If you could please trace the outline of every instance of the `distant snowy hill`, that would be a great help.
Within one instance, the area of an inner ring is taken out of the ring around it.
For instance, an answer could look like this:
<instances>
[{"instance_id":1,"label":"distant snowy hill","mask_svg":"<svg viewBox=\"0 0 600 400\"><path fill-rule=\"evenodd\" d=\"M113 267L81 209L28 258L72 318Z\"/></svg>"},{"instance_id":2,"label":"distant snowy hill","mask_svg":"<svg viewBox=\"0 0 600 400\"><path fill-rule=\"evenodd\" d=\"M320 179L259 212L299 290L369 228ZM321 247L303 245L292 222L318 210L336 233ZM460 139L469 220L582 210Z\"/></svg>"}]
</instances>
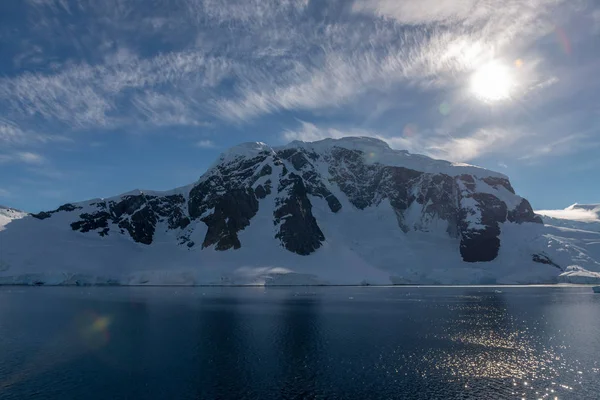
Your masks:
<instances>
[{"instance_id":1,"label":"distant snowy hill","mask_svg":"<svg viewBox=\"0 0 600 400\"><path fill-rule=\"evenodd\" d=\"M542 216L545 223L551 225L560 226L577 229L590 230L600 232L600 204L578 204L576 203L562 210L539 210L535 212Z\"/></svg>"},{"instance_id":2,"label":"distant snowy hill","mask_svg":"<svg viewBox=\"0 0 600 400\"><path fill-rule=\"evenodd\" d=\"M0 284L267 284L394 284L549 283L561 281L592 281L600 278L600 232L543 224L526 199L515 194L507 176L473 166L448 162L395 150L377 139L352 137L307 143L297 141L281 147L271 147L263 143L245 143L227 150L196 183L166 192L134 191L115 197L63 205L56 210L29 215L4 213L10 221L0 224Z\"/></svg>"},{"instance_id":3,"label":"distant snowy hill","mask_svg":"<svg viewBox=\"0 0 600 400\"><path fill-rule=\"evenodd\" d=\"M28 215L27 213L11 208L0 205L0 231L2 231L7 224L13 220L22 218Z\"/></svg>"}]
</instances>

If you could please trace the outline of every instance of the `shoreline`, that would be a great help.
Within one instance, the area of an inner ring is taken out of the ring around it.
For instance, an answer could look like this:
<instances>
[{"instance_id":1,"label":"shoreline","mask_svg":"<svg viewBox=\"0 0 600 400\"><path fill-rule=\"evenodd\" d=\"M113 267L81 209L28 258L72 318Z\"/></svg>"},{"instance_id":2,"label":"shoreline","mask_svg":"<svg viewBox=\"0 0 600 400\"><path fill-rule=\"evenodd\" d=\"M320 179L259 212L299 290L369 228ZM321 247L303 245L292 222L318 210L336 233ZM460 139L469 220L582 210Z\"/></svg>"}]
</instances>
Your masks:
<instances>
[{"instance_id":1,"label":"shoreline","mask_svg":"<svg viewBox=\"0 0 600 400\"><path fill-rule=\"evenodd\" d=\"M330 288L341 287L345 287L364 288L368 287L377 288L531 288L540 287L561 288L576 287L574 288L593 287L600 285L598 284L584 283L580 284L574 283L540 283L538 284L495 284L491 285L473 284L411 284L382 285L372 284L367 285L353 284L324 284L304 285L300 284L294 285L235 284L199 284L195 285L179 284L157 284L125 285L117 284L112 285L106 284L59 284L55 285L49 284L0 284L0 288L9 287L50 287L54 288L59 287L86 288L140 288L144 287L153 288L171 288L175 287L180 288L204 288L208 287L223 288L286 288L301 287L305 288L314 287L326 287Z\"/></svg>"}]
</instances>

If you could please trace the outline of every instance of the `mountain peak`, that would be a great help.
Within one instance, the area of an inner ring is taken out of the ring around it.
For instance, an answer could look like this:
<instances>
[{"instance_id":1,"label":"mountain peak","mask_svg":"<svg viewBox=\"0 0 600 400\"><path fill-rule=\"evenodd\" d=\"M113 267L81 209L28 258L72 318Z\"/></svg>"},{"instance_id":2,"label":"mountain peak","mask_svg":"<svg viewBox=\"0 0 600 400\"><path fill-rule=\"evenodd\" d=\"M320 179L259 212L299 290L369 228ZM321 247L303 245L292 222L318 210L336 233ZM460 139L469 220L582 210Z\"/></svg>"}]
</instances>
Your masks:
<instances>
[{"instance_id":1,"label":"mountain peak","mask_svg":"<svg viewBox=\"0 0 600 400\"><path fill-rule=\"evenodd\" d=\"M221 154L216 163L221 163L230 161L240 157L247 158L253 158L258 154L262 152L268 152L270 153L274 151L270 146L263 142L245 142L231 147Z\"/></svg>"},{"instance_id":2,"label":"mountain peak","mask_svg":"<svg viewBox=\"0 0 600 400\"><path fill-rule=\"evenodd\" d=\"M293 141L286 145L273 148L275 151L300 148L319 154L329 153L334 148L342 148L362 152L365 157L365 162L372 164L378 163L383 165L403 167L427 173L441 173L452 176L458 176L464 174L480 177L493 177L509 180L506 175L480 167L462 163L453 163L448 161L436 159L423 155L410 153L409 151L392 149L386 141L374 137L351 136L338 138L329 138L311 142L299 141Z\"/></svg>"},{"instance_id":3,"label":"mountain peak","mask_svg":"<svg viewBox=\"0 0 600 400\"><path fill-rule=\"evenodd\" d=\"M378 149L391 150L391 149L388 143L380 139L366 136L346 136L348 137L334 138L327 138L315 141L309 142L297 140L293 141L288 144L281 147L281 148L300 147L309 146L315 148L320 148L333 147L335 146L350 149L362 150L373 149Z\"/></svg>"}]
</instances>

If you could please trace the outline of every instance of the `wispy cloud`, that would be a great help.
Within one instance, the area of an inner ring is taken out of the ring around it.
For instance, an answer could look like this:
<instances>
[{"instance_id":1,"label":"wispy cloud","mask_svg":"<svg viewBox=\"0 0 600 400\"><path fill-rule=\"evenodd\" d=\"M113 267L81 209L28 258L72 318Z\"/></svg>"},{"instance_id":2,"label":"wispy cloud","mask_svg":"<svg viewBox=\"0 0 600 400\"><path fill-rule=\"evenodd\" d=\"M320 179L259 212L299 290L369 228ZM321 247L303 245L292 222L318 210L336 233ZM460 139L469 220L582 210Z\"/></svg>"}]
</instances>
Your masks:
<instances>
[{"instance_id":1,"label":"wispy cloud","mask_svg":"<svg viewBox=\"0 0 600 400\"><path fill-rule=\"evenodd\" d=\"M561 210L535 210L537 214L543 215L554 218L564 219L585 222L600 222L600 205L591 205L589 206L575 204L573 205Z\"/></svg>"},{"instance_id":2,"label":"wispy cloud","mask_svg":"<svg viewBox=\"0 0 600 400\"><path fill-rule=\"evenodd\" d=\"M467 136L457 137L438 132L430 131L419 132L406 129L402 135L390 135L367 129L347 128L320 127L312 123L300 120L300 126L296 129L286 129L282 134L282 140L287 141L296 140L309 141L320 140L326 138L338 138L346 136L370 136L386 141L392 148L406 150L415 153L427 155L434 158L443 159L459 162L469 161L491 152L497 152L503 149L507 149L520 137L516 131L506 131L498 128L480 129Z\"/></svg>"},{"instance_id":3,"label":"wispy cloud","mask_svg":"<svg viewBox=\"0 0 600 400\"><path fill-rule=\"evenodd\" d=\"M43 164L45 160L44 157L38 154L30 152L20 152L16 154L16 158L22 162L29 164L33 164L38 165Z\"/></svg>"},{"instance_id":4,"label":"wispy cloud","mask_svg":"<svg viewBox=\"0 0 600 400\"><path fill-rule=\"evenodd\" d=\"M149 88L167 84L173 87L199 89L216 85L223 76L228 67L225 60L209 57L199 52L187 51L166 54L135 62L124 64L113 64L93 65L82 63L67 68L58 73L25 73L16 78L0 78L0 103L4 103L15 117L37 116L50 121L58 121L74 128L109 127L127 121L119 112L118 106L119 102L129 100L126 90L142 90L139 95L133 97L133 102L143 116L148 117L147 112L161 102L165 103L164 96L145 92ZM171 104L174 113L186 109L179 104ZM186 117L176 115L170 119Z\"/></svg>"},{"instance_id":5,"label":"wispy cloud","mask_svg":"<svg viewBox=\"0 0 600 400\"><path fill-rule=\"evenodd\" d=\"M0 197L6 198L11 197L11 192L3 188L0 188Z\"/></svg>"},{"instance_id":6,"label":"wispy cloud","mask_svg":"<svg viewBox=\"0 0 600 400\"><path fill-rule=\"evenodd\" d=\"M296 140L308 142L320 140L328 138L340 138L346 136L369 136L383 138L374 131L352 128L344 129L329 127L320 127L312 123L300 120L298 120L300 126L295 129L285 129L281 136L282 141L287 142Z\"/></svg>"},{"instance_id":7,"label":"wispy cloud","mask_svg":"<svg viewBox=\"0 0 600 400\"><path fill-rule=\"evenodd\" d=\"M15 152L11 153L0 154L0 163L21 163L33 165L41 165L46 161L44 157L39 154L31 152Z\"/></svg>"},{"instance_id":8,"label":"wispy cloud","mask_svg":"<svg viewBox=\"0 0 600 400\"><path fill-rule=\"evenodd\" d=\"M52 142L69 142L72 140L67 137L62 135L45 134L23 129L17 124L9 120L0 117L0 143L4 146L19 146L40 144Z\"/></svg>"},{"instance_id":9,"label":"wispy cloud","mask_svg":"<svg viewBox=\"0 0 600 400\"><path fill-rule=\"evenodd\" d=\"M354 101L369 90L392 90L400 84L420 87L425 90L453 87L458 83L466 85L468 74L478 67L504 53L508 53L509 60L532 41L550 31L552 27L548 14L560 3L535 0L525 3L518 1L503 2L494 0L491 5L481 1L437 2L375 0L354 3L353 10L362 14L372 13L385 18L373 21L369 26L340 23L325 30L323 34L312 38L319 47L318 62L307 63L295 60L281 75L281 79L275 81L268 76L239 83L235 98L216 99L216 108L224 118L240 122L261 115L283 110L317 110L329 107L339 107ZM521 72L523 76L520 83L521 95L550 86L557 81L557 77L535 78L535 60L531 59ZM340 46L339 36L346 38L348 46ZM409 26L389 23L390 19ZM370 43L365 48L358 43Z\"/></svg>"},{"instance_id":10,"label":"wispy cloud","mask_svg":"<svg viewBox=\"0 0 600 400\"><path fill-rule=\"evenodd\" d=\"M199 106L193 99L186 98L184 94L169 94L147 91L133 97L132 102L134 107L140 114L142 121L158 127L175 125L194 126L198 126L203 124L198 117L200 115Z\"/></svg>"},{"instance_id":11,"label":"wispy cloud","mask_svg":"<svg viewBox=\"0 0 600 400\"><path fill-rule=\"evenodd\" d=\"M594 34L600 34L600 9L597 9L592 12L593 27L592 30Z\"/></svg>"},{"instance_id":12,"label":"wispy cloud","mask_svg":"<svg viewBox=\"0 0 600 400\"><path fill-rule=\"evenodd\" d=\"M208 149L215 148L216 146L214 142L210 140L200 140L195 143L196 147Z\"/></svg>"},{"instance_id":13,"label":"wispy cloud","mask_svg":"<svg viewBox=\"0 0 600 400\"><path fill-rule=\"evenodd\" d=\"M519 158L522 160L535 161L548 156L556 157L563 156L575 153L581 150L587 150L600 147L600 139L596 136L597 132L593 134L578 132L580 133L573 133L558 137L553 140L549 141L545 138L542 138L543 142L539 143L526 154Z\"/></svg>"},{"instance_id":14,"label":"wispy cloud","mask_svg":"<svg viewBox=\"0 0 600 400\"><path fill-rule=\"evenodd\" d=\"M0 142L6 145L9 144L22 143L27 140L26 135L18 126L7 121L0 119Z\"/></svg>"},{"instance_id":15,"label":"wispy cloud","mask_svg":"<svg viewBox=\"0 0 600 400\"><path fill-rule=\"evenodd\" d=\"M426 148L426 153L436 158L440 158L455 161L469 161L491 152L500 152L506 149L520 138L517 132L496 128L485 128L476 130L473 134L462 137L455 137L448 135L438 135L424 139Z\"/></svg>"},{"instance_id":16,"label":"wispy cloud","mask_svg":"<svg viewBox=\"0 0 600 400\"><path fill-rule=\"evenodd\" d=\"M365 0L353 3L353 10L357 12L370 13L386 18L391 18L403 24L411 25L434 24L444 27L458 25L469 30L477 35L485 35L495 40L496 44L505 44L517 36L522 36L521 40L530 40L538 35L543 35L548 29L552 29L553 25L549 18L552 11L555 10L560 1L538 0L462 0L443 2L432 0L409 0L405 1L383 0ZM531 33L536 33L532 38Z\"/></svg>"},{"instance_id":17,"label":"wispy cloud","mask_svg":"<svg viewBox=\"0 0 600 400\"><path fill-rule=\"evenodd\" d=\"M463 107L452 115L437 116L417 135L406 135L400 130L382 129L382 115L402 108L401 104L427 104L436 102L439 96L456 97L465 104L462 94L474 69L491 59L504 58L512 64L517 57L527 60L519 70L522 80L516 100L501 111L511 118L521 106L518 96L555 88L564 78L551 72L540 55L528 46L554 29L575 7L564 0L462 0L442 2L431 0L366 0L352 3L332 2L319 4L305 0L153 0L150 8L135 0L78 1L54 0L28 0L30 39L13 57L23 70L0 77L0 102L5 120L0 120L0 142L18 144L47 141L50 136L21 127L46 126L63 128L66 136L85 130L125 130L136 124L136 131L201 126L211 122L241 124L276 113L348 113L351 107L371 110L365 128L340 128L340 124L321 127L302 122L299 129L289 128L282 134L285 140L358 135L384 137L392 146L456 161L468 161L492 152L501 152L536 135L514 121L506 124L477 120ZM24 68L26 59L43 55L47 62L35 68ZM56 53L47 41L48 36L70 52L68 57ZM527 157L543 157L543 148L532 151ZM556 143L547 153L559 151L564 143ZM544 137L546 144L557 138ZM409 115L415 108L401 110Z\"/></svg>"},{"instance_id":18,"label":"wispy cloud","mask_svg":"<svg viewBox=\"0 0 600 400\"><path fill-rule=\"evenodd\" d=\"M194 125L206 115L215 114L225 119L239 122L281 110L313 110L326 107L338 107L353 101L367 90L387 88L401 82L429 87L451 85L460 73L493 56L504 43L517 36L530 38L543 34L548 10L557 3L538 0L504 2L467 0L453 2L369 0L352 4L353 15L340 8L336 10L338 18L326 20L313 17L307 0L228 1L200 0L154 1L154 12L141 18L131 12L136 4L130 0L112 0L108 2L79 2L77 8L100 22L110 16L124 23L110 26L117 30L126 25L141 26L148 20L161 19L160 27L164 27L164 9L179 17L179 24L198 32L204 39L200 48L196 42L182 50L162 52L150 57L141 57L127 46L101 41L100 48L104 53L100 63L83 61L68 64L58 72L28 72L16 77L0 79L0 102L18 117L37 116L79 129L117 126L130 121L131 116L122 111L133 107L143 121L158 125ZM29 4L41 10L71 15L71 4L61 0L30 0ZM234 90L214 90L225 78L232 82ZM162 104L170 108L163 116L156 114ZM324 13L334 4L322 6ZM176 28L163 33L177 34ZM78 48L84 45L73 38ZM364 19L366 15L376 16L370 20Z\"/></svg>"},{"instance_id":19,"label":"wispy cloud","mask_svg":"<svg viewBox=\"0 0 600 400\"><path fill-rule=\"evenodd\" d=\"M65 179L69 176L62 171L54 167L50 166L44 166L43 168L39 167L31 167L26 170L32 174L37 175L46 179L55 180L61 180Z\"/></svg>"}]
</instances>

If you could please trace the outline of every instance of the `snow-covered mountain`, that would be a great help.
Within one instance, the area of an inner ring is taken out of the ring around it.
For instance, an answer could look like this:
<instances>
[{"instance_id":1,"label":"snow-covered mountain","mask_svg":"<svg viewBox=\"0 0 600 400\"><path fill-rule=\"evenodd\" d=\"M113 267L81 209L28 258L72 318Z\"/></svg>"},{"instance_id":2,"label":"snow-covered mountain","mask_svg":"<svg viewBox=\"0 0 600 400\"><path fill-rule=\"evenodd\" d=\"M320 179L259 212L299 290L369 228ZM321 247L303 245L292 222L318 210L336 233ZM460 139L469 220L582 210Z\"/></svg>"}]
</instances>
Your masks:
<instances>
[{"instance_id":1,"label":"snow-covered mountain","mask_svg":"<svg viewBox=\"0 0 600 400\"><path fill-rule=\"evenodd\" d=\"M281 284L530 283L566 281L574 273L587 279L600 278L598 256L600 233L545 225L526 200L515 194L507 176L473 166L451 163L393 149L378 139L352 137L307 143L297 141L281 147L270 147L263 143L245 143L227 150L196 183L166 192L134 191L116 197L63 205L56 210L12 218L0 235L0 283L59 284Z\"/></svg>"}]
</instances>

